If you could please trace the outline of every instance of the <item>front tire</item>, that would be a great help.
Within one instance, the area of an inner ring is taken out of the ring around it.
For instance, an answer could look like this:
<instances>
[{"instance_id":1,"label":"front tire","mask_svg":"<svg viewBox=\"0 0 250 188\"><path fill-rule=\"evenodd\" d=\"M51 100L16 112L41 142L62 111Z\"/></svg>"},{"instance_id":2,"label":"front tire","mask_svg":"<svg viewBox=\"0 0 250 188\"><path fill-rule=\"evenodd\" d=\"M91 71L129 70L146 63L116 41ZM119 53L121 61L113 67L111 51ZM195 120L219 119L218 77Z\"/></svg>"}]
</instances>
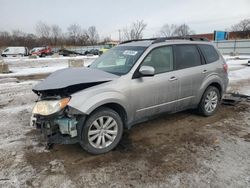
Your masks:
<instances>
[{"instance_id":1,"label":"front tire","mask_svg":"<svg viewBox=\"0 0 250 188\"><path fill-rule=\"evenodd\" d=\"M220 104L221 95L218 89L219 88L217 88L213 86L209 86L204 93L202 97L201 101L199 105L198 110L200 114L208 117L214 115L218 109L218 108Z\"/></svg>"},{"instance_id":2,"label":"front tire","mask_svg":"<svg viewBox=\"0 0 250 188\"><path fill-rule=\"evenodd\" d=\"M102 154L110 151L115 148L121 139L122 138L123 128L123 124L121 118L117 112L109 108L102 107L92 113L86 121L84 126L83 127L81 142L80 143L83 148L83 149L92 154Z\"/></svg>"}]
</instances>

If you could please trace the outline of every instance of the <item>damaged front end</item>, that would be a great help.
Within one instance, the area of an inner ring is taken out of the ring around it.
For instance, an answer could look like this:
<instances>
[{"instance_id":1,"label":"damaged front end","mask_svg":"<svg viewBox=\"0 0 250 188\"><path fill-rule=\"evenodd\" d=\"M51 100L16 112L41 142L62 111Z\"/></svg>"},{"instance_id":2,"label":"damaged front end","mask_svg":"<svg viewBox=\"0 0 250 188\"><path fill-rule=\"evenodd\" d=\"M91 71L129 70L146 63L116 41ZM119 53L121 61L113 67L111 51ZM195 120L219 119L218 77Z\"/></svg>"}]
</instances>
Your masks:
<instances>
[{"instance_id":1,"label":"damaged front end","mask_svg":"<svg viewBox=\"0 0 250 188\"><path fill-rule=\"evenodd\" d=\"M66 105L70 101L70 97L62 98L61 97L53 98L43 98L37 102L33 110L31 120L31 125L36 128L40 130L42 134L48 145L53 144L71 144L78 143L81 138L81 133L82 127L85 117L85 115L73 108Z\"/></svg>"},{"instance_id":2,"label":"damaged front end","mask_svg":"<svg viewBox=\"0 0 250 188\"><path fill-rule=\"evenodd\" d=\"M66 69L59 70L53 73L44 80L38 84L33 88L33 92L37 94L39 98L33 110L31 120L31 124L42 132L48 144L71 144L75 143L80 142L82 133L82 128L86 115L82 112L68 105L69 102L73 93L111 81L119 77L115 75L97 69L83 68L68 68Z\"/></svg>"}]
</instances>

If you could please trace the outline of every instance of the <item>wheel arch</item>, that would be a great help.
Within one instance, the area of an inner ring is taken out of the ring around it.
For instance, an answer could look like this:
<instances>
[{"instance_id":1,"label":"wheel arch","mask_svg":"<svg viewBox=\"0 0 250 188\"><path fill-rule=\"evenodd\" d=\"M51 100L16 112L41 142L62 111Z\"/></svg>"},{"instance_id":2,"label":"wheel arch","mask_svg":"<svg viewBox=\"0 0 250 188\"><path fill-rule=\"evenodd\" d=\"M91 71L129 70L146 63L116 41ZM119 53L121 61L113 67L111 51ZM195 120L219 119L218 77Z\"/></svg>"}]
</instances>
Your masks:
<instances>
[{"instance_id":1,"label":"wheel arch","mask_svg":"<svg viewBox=\"0 0 250 188\"><path fill-rule=\"evenodd\" d=\"M123 123L123 125L126 129L128 127L127 124L127 113L125 109L121 104L114 102L110 102L106 103L96 107L96 108L91 111L89 115L100 108L105 107L109 108L117 112L121 118Z\"/></svg>"},{"instance_id":2,"label":"wheel arch","mask_svg":"<svg viewBox=\"0 0 250 188\"><path fill-rule=\"evenodd\" d=\"M203 85L200 90L199 95L197 102L198 103L200 103L201 100L203 95L204 95L204 94L206 90L209 86L213 86L217 88L219 90L220 94L220 98L222 98L223 92L223 83L220 82L220 80L211 80L206 83L204 84Z\"/></svg>"},{"instance_id":3,"label":"wheel arch","mask_svg":"<svg viewBox=\"0 0 250 188\"><path fill-rule=\"evenodd\" d=\"M213 115L217 110L218 108L218 106L220 102L219 102L222 98L222 92L223 90L221 85L217 82L213 82L209 84L208 84L206 88L204 90L200 98L200 99L197 109L198 113L206 117ZM206 92L210 90L207 89L210 88L214 90L216 88L218 91L220 96L219 100L216 101L217 103L213 110L211 111L207 111L206 106L205 108L205 104Z\"/></svg>"},{"instance_id":4,"label":"wheel arch","mask_svg":"<svg viewBox=\"0 0 250 188\"><path fill-rule=\"evenodd\" d=\"M215 87L219 90L220 96L221 99L222 97L222 87L218 82L214 82L212 83L209 85L208 85L206 89L210 86L214 86ZM204 90L204 92L205 92L205 91Z\"/></svg>"}]
</instances>

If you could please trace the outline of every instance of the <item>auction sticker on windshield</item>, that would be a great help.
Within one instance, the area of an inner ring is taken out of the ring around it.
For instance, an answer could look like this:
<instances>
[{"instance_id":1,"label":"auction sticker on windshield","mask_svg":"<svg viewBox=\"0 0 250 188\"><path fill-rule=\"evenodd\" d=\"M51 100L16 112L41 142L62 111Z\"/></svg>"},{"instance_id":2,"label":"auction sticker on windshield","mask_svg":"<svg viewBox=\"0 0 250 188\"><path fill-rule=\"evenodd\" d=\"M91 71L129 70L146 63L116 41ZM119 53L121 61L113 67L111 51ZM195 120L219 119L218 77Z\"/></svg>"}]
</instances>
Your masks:
<instances>
[{"instance_id":1,"label":"auction sticker on windshield","mask_svg":"<svg viewBox=\"0 0 250 188\"><path fill-rule=\"evenodd\" d=\"M125 50L123 53L123 55L127 55L134 56L138 53L137 51L129 50Z\"/></svg>"}]
</instances>

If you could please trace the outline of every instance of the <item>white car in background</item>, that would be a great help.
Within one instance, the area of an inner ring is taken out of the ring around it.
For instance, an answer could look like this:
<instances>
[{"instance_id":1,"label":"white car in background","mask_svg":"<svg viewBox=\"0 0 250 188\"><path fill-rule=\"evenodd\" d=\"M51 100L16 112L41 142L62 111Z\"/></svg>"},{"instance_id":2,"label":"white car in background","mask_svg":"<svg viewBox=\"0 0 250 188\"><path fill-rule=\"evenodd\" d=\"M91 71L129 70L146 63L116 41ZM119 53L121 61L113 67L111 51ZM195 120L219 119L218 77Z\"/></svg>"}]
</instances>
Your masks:
<instances>
[{"instance_id":1,"label":"white car in background","mask_svg":"<svg viewBox=\"0 0 250 188\"><path fill-rule=\"evenodd\" d=\"M7 48L3 50L1 56L4 57L12 57L23 56L27 56L29 55L29 51L27 47L7 47Z\"/></svg>"},{"instance_id":2,"label":"white car in background","mask_svg":"<svg viewBox=\"0 0 250 188\"><path fill-rule=\"evenodd\" d=\"M28 52L31 54L35 52L37 52L43 49L45 47L36 47L32 49Z\"/></svg>"}]
</instances>

